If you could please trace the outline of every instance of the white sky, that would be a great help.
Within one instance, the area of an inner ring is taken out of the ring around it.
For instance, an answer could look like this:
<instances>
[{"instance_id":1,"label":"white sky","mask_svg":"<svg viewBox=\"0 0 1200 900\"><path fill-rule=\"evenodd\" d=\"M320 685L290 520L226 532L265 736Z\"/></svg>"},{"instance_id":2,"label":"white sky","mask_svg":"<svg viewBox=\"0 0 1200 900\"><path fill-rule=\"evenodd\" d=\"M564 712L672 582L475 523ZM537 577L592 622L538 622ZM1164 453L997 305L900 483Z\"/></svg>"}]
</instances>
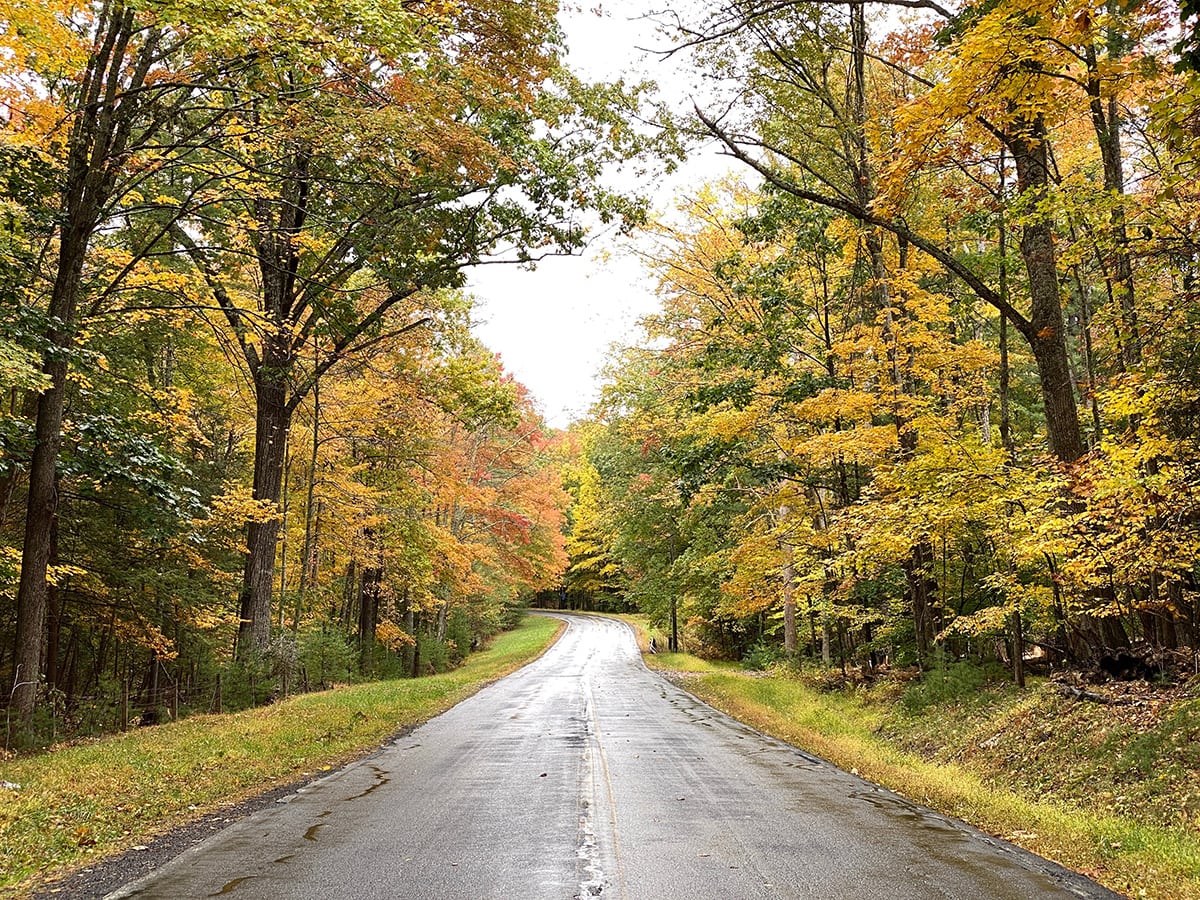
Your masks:
<instances>
[{"instance_id":1,"label":"white sky","mask_svg":"<svg viewBox=\"0 0 1200 900\"><path fill-rule=\"evenodd\" d=\"M471 273L467 289L478 298L476 335L500 356L510 372L532 392L551 427L565 427L573 420L585 417L599 390L599 371L611 345L632 342L639 318L657 309L653 283L636 258L621 251L620 240L602 237L581 256L546 258L532 271L502 265L482 266ZM657 81L664 95L675 102L690 92L677 66L641 52L636 48L662 46L651 23L639 17L651 5L644 0L617 0L603 5L603 16L588 9L560 16L567 35L569 66L587 80L612 80L624 74L635 80L647 78ZM675 194L727 172L733 164L709 148L650 190L638 185L640 191L650 193L659 209L668 209Z\"/></svg>"}]
</instances>

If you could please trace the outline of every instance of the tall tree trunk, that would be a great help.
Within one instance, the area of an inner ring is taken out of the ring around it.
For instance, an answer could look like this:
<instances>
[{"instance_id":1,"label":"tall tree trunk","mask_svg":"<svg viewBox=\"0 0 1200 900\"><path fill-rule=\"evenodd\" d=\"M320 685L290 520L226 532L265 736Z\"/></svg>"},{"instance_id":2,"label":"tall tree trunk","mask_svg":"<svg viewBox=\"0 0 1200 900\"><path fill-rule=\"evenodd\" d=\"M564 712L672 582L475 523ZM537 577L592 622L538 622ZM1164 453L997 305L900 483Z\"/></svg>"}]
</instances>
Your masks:
<instances>
[{"instance_id":1,"label":"tall tree trunk","mask_svg":"<svg viewBox=\"0 0 1200 900\"><path fill-rule=\"evenodd\" d=\"M421 617L418 615L414 617L412 635L414 639L410 673L410 677L415 678L419 676L420 672L421 657L420 652L420 637L419 633L421 626Z\"/></svg>"},{"instance_id":2,"label":"tall tree trunk","mask_svg":"<svg viewBox=\"0 0 1200 900\"><path fill-rule=\"evenodd\" d=\"M679 653L678 620L677 596L673 588L670 603L669 624L670 630L668 648L669 652L675 653Z\"/></svg>"},{"instance_id":3,"label":"tall tree trunk","mask_svg":"<svg viewBox=\"0 0 1200 900\"><path fill-rule=\"evenodd\" d=\"M785 559L782 572L782 592L784 635L784 648L786 655L790 658L795 656L797 649L797 637L796 606L794 594L794 571L791 545L785 542L784 547Z\"/></svg>"},{"instance_id":4,"label":"tall tree trunk","mask_svg":"<svg viewBox=\"0 0 1200 900\"><path fill-rule=\"evenodd\" d=\"M262 652L269 644L276 548L280 527L278 505L280 501L290 415L286 402L286 383L276 374L285 370L281 362L264 355L264 361L256 375L256 424L253 497L270 505L273 514L259 516L247 526L247 552L240 606L240 621L237 649L239 657L246 658L253 653Z\"/></svg>"},{"instance_id":5,"label":"tall tree trunk","mask_svg":"<svg viewBox=\"0 0 1200 900\"><path fill-rule=\"evenodd\" d=\"M65 692L67 706L73 706L77 692L77 679L79 652L79 640L80 628L72 627L63 666L58 679L59 687Z\"/></svg>"},{"instance_id":6,"label":"tall tree trunk","mask_svg":"<svg viewBox=\"0 0 1200 900\"><path fill-rule=\"evenodd\" d=\"M48 621L45 658L43 664L44 679L48 688L52 691L58 688L58 677L61 633L62 625L63 601L57 584L47 581L47 611ZM51 543L49 562L49 567L58 564L59 546L59 522L57 514L53 520L50 539Z\"/></svg>"},{"instance_id":7,"label":"tall tree trunk","mask_svg":"<svg viewBox=\"0 0 1200 900\"><path fill-rule=\"evenodd\" d=\"M790 658L795 656L797 649L797 633L796 606L794 594L794 582L795 578L792 546L785 534L780 537L780 546L783 556L783 564L781 572L782 592L782 605L784 632L784 653ZM779 509L779 523L782 530L786 531L790 508L784 503Z\"/></svg>"},{"instance_id":8,"label":"tall tree trunk","mask_svg":"<svg viewBox=\"0 0 1200 900\"><path fill-rule=\"evenodd\" d=\"M358 634L360 670L366 675L370 670L375 644L375 632L378 625L380 586L383 572L381 563L362 567L359 594L359 613Z\"/></svg>"},{"instance_id":9,"label":"tall tree trunk","mask_svg":"<svg viewBox=\"0 0 1200 900\"><path fill-rule=\"evenodd\" d=\"M1049 184L1048 141L1044 122L1040 116L1030 120L1018 120L1007 142L1017 169L1018 189L1030 212L1022 228L1020 247L1028 278L1031 301L1028 338L1038 369L1045 411L1050 452L1062 462L1072 463L1084 454L1077 407L1071 379L1059 289L1055 246L1050 214L1042 209Z\"/></svg>"},{"instance_id":10,"label":"tall tree trunk","mask_svg":"<svg viewBox=\"0 0 1200 900\"><path fill-rule=\"evenodd\" d=\"M1010 397L1010 373L1008 339L1009 322L1007 314L1001 309L1000 314L999 354L999 392L1000 414L999 430L1002 446L1011 461L1015 456L1015 445L1012 435ZM1007 225L1004 207L1007 191L1007 165L1005 148L1001 147L999 163L999 206L998 241L999 263L998 290L1002 306L1007 306L1009 302L1007 252Z\"/></svg>"},{"instance_id":11,"label":"tall tree trunk","mask_svg":"<svg viewBox=\"0 0 1200 900\"><path fill-rule=\"evenodd\" d=\"M415 614L408 587L406 586L403 592L405 630L414 642L406 645L403 652L402 667L407 671L411 671L413 657L415 653L416 632L415 623Z\"/></svg>"},{"instance_id":12,"label":"tall tree trunk","mask_svg":"<svg viewBox=\"0 0 1200 900\"><path fill-rule=\"evenodd\" d=\"M313 385L313 421L307 484L306 485L305 528L302 565L300 579L296 619L293 624L293 629L297 628L304 595L315 584L317 564L317 513L314 509L315 475L318 461L319 443L320 401L320 382L318 378Z\"/></svg>"},{"instance_id":13,"label":"tall tree trunk","mask_svg":"<svg viewBox=\"0 0 1200 900\"><path fill-rule=\"evenodd\" d=\"M284 612L286 600L288 564L288 526L290 507L290 459L285 447L281 493L280 544L279 556L278 629L282 630L284 622Z\"/></svg>"},{"instance_id":14,"label":"tall tree trunk","mask_svg":"<svg viewBox=\"0 0 1200 900\"><path fill-rule=\"evenodd\" d=\"M68 374L67 352L74 342L74 327L83 266L91 233L91 227L77 224L64 233L59 254L59 267L48 310L49 316L63 324L49 329L48 342L56 351L48 354L43 369L50 383L38 399L34 448L29 475L29 485L20 577L17 598L17 616L14 646L14 678L10 703L21 720L27 723L34 709L41 666L48 596L47 570L50 562L58 504L57 461L61 442Z\"/></svg>"},{"instance_id":15,"label":"tall tree trunk","mask_svg":"<svg viewBox=\"0 0 1200 900\"><path fill-rule=\"evenodd\" d=\"M1102 425L1098 393L1099 380L1096 371L1095 356L1091 332L1092 322L1091 306L1089 298L1089 288L1079 273L1077 266L1073 266L1072 271L1074 284L1078 295L1081 331L1087 390L1080 393L1090 412L1093 426L1093 435L1089 443L1090 448L1098 445L1102 435Z\"/></svg>"},{"instance_id":16,"label":"tall tree trunk","mask_svg":"<svg viewBox=\"0 0 1200 900\"><path fill-rule=\"evenodd\" d=\"M1120 131L1122 122L1120 108L1115 91L1105 98L1097 48L1090 44L1085 48L1084 57L1087 73L1085 88L1089 98L1089 109L1102 160L1104 187L1116 200L1109 218L1114 246L1112 264L1117 297L1123 329L1120 360L1124 368L1131 368L1141 363L1141 337L1136 308L1136 293L1125 212L1125 189ZM1124 50L1125 41L1115 25L1109 25L1108 59L1111 63L1119 60ZM1108 11L1115 23L1119 13L1116 2L1109 2Z\"/></svg>"},{"instance_id":17,"label":"tall tree trunk","mask_svg":"<svg viewBox=\"0 0 1200 900\"><path fill-rule=\"evenodd\" d=\"M99 223L105 203L111 198L140 108L136 92L144 83L156 53L157 32L147 31L132 66L128 54L130 42L141 27L132 10L119 1L103 4L98 13L95 41L79 86L78 105L69 135L66 173L63 185L57 267L46 312L52 325L47 329L43 371L49 383L37 402L34 451L31 461L14 645L14 673L10 703L22 724L27 724L36 704L37 680L41 666L48 589L46 577L50 556L50 541L58 503L56 473L66 398L69 351L74 343L82 274L91 239Z\"/></svg>"},{"instance_id":18,"label":"tall tree trunk","mask_svg":"<svg viewBox=\"0 0 1200 900\"><path fill-rule=\"evenodd\" d=\"M1022 616L1018 607L1012 611L1011 620L1013 639L1013 677L1015 684L1019 687L1024 688L1026 684L1024 661L1024 637Z\"/></svg>"},{"instance_id":19,"label":"tall tree trunk","mask_svg":"<svg viewBox=\"0 0 1200 900\"><path fill-rule=\"evenodd\" d=\"M904 565L907 599L911 607L919 665L923 669L928 667L931 653L934 634L933 621L934 583L929 576L929 567L933 562L933 551L927 540L920 540L914 545L911 555Z\"/></svg>"}]
</instances>

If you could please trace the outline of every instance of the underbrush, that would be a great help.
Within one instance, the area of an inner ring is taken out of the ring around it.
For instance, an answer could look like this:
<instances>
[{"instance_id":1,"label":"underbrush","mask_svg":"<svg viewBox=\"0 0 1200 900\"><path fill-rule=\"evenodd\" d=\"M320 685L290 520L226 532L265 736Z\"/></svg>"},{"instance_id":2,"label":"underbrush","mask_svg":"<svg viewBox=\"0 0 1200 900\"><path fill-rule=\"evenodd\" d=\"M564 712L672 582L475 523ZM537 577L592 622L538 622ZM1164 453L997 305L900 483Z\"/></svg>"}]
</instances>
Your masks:
<instances>
[{"instance_id":1,"label":"underbrush","mask_svg":"<svg viewBox=\"0 0 1200 900\"><path fill-rule=\"evenodd\" d=\"M186 660L156 661L151 672L138 675L104 673L84 692L73 695L41 684L37 707L27 724L11 716L0 719L3 751L35 751L68 740L91 738L126 730L132 726L162 723L204 713L234 712L255 707L297 694L325 690L338 685L443 673L462 663L476 643L476 626L461 609L450 613L442 639L423 631L392 648L379 641L365 651L340 628L320 626L276 633L263 650L239 659L197 652ZM482 622L484 635L502 626L511 628L516 620ZM515 607L506 614L519 620L523 612Z\"/></svg>"},{"instance_id":2,"label":"underbrush","mask_svg":"<svg viewBox=\"0 0 1200 900\"><path fill-rule=\"evenodd\" d=\"M1173 688L1140 684L1120 684L1090 692L1110 702L1096 702L1065 695L1055 682L1039 682L1022 693L1005 686L981 690L969 703L943 702L925 707L921 715L897 711L888 715L880 731L899 745L935 760L963 764L992 784L1008 786L1029 796L1128 817L1147 825L1184 828L1200 837L1200 700L1195 689L1186 685Z\"/></svg>"}]
</instances>

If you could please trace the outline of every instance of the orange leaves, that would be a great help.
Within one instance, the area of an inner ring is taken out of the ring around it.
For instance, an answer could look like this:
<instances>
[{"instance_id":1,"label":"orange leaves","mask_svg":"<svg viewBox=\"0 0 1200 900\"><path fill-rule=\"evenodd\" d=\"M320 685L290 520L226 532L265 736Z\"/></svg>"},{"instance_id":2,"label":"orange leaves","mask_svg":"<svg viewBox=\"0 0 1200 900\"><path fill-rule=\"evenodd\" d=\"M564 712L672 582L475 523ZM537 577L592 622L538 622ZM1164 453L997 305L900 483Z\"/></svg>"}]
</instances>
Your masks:
<instances>
[{"instance_id":1,"label":"orange leaves","mask_svg":"<svg viewBox=\"0 0 1200 900\"><path fill-rule=\"evenodd\" d=\"M322 560L322 579L336 578L348 565L382 567L380 644L395 650L406 640L396 612L401 597L413 608L428 611L468 604L474 615L492 617L511 599L555 582L566 566L561 529L565 501L557 472L549 465L556 446L546 435L526 393L471 336L456 331L456 319L450 314L442 332L410 331L400 345L374 350L355 372L323 380L316 477L312 497L321 519L318 553ZM293 485L304 485L311 463L293 451ZM304 515L292 517L293 546L303 543ZM293 486L292 504L303 509L308 500ZM447 298L447 309L456 308L454 298Z\"/></svg>"},{"instance_id":2,"label":"orange leaves","mask_svg":"<svg viewBox=\"0 0 1200 900\"><path fill-rule=\"evenodd\" d=\"M379 643L390 651L395 652L401 650L406 647L415 645L415 639L399 626L390 620L385 620L380 622L376 628L376 638Z\"/></svg>"}]
</instances>

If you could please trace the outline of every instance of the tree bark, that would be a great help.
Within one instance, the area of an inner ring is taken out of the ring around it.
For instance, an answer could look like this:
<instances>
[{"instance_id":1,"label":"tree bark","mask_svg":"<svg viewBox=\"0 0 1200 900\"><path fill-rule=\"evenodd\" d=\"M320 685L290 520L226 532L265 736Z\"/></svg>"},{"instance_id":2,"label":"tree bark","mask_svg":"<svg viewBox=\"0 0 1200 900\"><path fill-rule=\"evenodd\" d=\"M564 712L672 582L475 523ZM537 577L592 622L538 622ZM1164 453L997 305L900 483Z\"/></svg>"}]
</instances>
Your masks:
<instances>
[{"instance_id":1,"label":"tree bark","mask_svg":"<svg viewBox=\"0 0 1200 900\"><path fill-rule=\"evenodd\" d=\"M1136 293L1125 212L1125 189L1120 132L1121 115L1115 92L1103 98L1103 87L1097 48L1090 44L1085 48L1084 57L1087 74L1085 88L1089 98L1089 109L1102 160L1105 189L1115 196L1115 204L1110 215L1110 226L1115 247L1112 260L1117 297L1124 333L1120 342L1121 362L1126 369L1141 363L1141 337L1136 308ZM1110 26L1108 45L1108 60L1119 59L1123 51L1123 40L1115 26ZM1109 3L1109 13L1116 20L1118 11L1113 3Z\"/></svg>"},{"instance_id":2,"label":"tree bark","mask_svg":"<svg viewBox=\"0 0 1200 900\"><path fill-rule=\"evenodd\" d=\"M933 642L932 609L935 592L932 588L933 583L928 574L928 567L933 563L933 552L927 540L919 540L914 546L910 556L903 566L906 578L907 598L911 607L919 665L923 670L928 666Z\"/></svg>"},{"instance_id":3,"label":"tree bark","mask_svg":"<svg viewBox=\"0 0 1200 900\"><path fill-rule=\"evenodd\" d=\"M1013 638L1013 678L1016 685L1022 689L1026 686L1024 659L1024 643L1023 620L1019 609L1013 609L1011 619Z\"/></svg>"},{"instance_id":4,"label":"tree bark","mask_svg":"<svg viewBox=\"0 0 1200 900\"><path fill-rule=\"evenodd\" d=\"M48 314L62 324L51 328L47 338L54 351L48 354L43 370L50 384L38 399L34 449L30 469L21 569L17 599L17 616L14 646L14 676L10 702L21 721L27 723L34 709L41 666L48 597L47 572L52 552L52 540L58 505L57 466L64 415L68 368L67 354L74 341L74 327L83 265L91 235L91 227L85 222L76 222L64 234L60 248L58 272L50 300ZM78 218L94 220L94 214Z\"/></svg>"},{"instance_id":5,"label":"tree bark","mask_svg":"<svg viewBox=\"0 0 1200 900\"><path fill-rule=\"evenodd\" d=\"M359 595L359 618L358 629L360 664L360 670L365 674L370 671L375 643L375 632L378 625L380 585L383 573L381 565L364 566L361 572Z\"/></svg>"},{"instance_id":6,"label":"tree bark","mask_svg":"<svg viewBox=\"0 0 1200 900\"><path fill-rule=\"evenodd\" d=\"M784 634L784 653L790 658L795 657L797 650L797 635L796 606L794 594L794 571L792 546L785 538L781 538L780 544L784 559L781 575L782 585L782 599ZM781 525L785 523L790 512L789 506L783 505L778 512Z\"/></svg>"},{"instance_id":7,"label":"tree bark","mask_svg":"<svg viewBox=\"0 0 1200 900\"><path fill-rule=\"evenodd\" d=\"M1049 182L1048 140L1043 119L1036 117L1032 120L1019 121L1007 139L1016 166L1019 192L1026 204L1028 218L1022 227L1020 247L1028 278L1031 301L1028 338L1038 369L1044 405L1050 453L1064 463L1074 462L1084 454L1077 407L1072 385L1058 282L1056 253L1050 215L1043 208Z\"/></svg>"},{"instance_id":8,"label":"tree bark","mask_svg":"<svg viewBox=\"0 0 1200 900\"><path fill-rule=\"evenodd\" d=\"M419 633L421 625L421 618L419 615L414 617L412 635L414 639L411 665L410 672L410 677L415 678L419 676L421 659L420 650L420 637Z\"/></svg>"},{"instance_id":9,"label":"tree bark","mask_svg":"<svg viewBox=\"0 0 1200 900\"><path fill-rule=\"evenodd\" d=\"M797 651L797 636L796 607L793 588L794 572L790 557L791 553L790 547L784 551L788 558L784 565L783 576L783 610L784 632L784 647L786 655L790 658L795 656Z\"/></svg>"},{"instance_id":10,"label":"tree bark","mask_svg":"<svg viewBox=\"0 0 1200 900\"><path fill-rule=\"evenodd\" d=\"M313 385L313 419L311 447L306 488L305 519L305 527L302 564L293 631L297 628L306 592L316 584L317 562L317 546L318 516L314 509L314 500L316 472L320 442L319 435L320 413L320 383L318 378Z\"/></svg>"},{"instance_id":11,"label":"tree bark","mask_svg":"<svg viewBox=\"0 0 1200 900\"><path fill-rule=\"evenodd\" d=\"M64 601L57 585L47 581L47 611L48 623L46 639L46 651L43 666L44 679L48 689L52 691L58 688L58 676L63 607ZM54 516L51 528L49 566L55 566L59 560L59 540L58 515Z\"/></svg>"},{"instance_id":12,"label":"tree bark","mask_svg":"<svg viewBox=\"0 0 1200 900\"><path fill-rule=\"evenodd\" d=\"M237 649L240 659L264 651L269 642L276 548L280 527L278 512L290 418L285 381L275 373L284 371L280 362L265 354L263 364L255 376L256 398L256 424L253 499L269 503L275 511L268 517L258 516L247 525L247 554L240 603L240 620Z\"/></svg>"}]
</instances>

